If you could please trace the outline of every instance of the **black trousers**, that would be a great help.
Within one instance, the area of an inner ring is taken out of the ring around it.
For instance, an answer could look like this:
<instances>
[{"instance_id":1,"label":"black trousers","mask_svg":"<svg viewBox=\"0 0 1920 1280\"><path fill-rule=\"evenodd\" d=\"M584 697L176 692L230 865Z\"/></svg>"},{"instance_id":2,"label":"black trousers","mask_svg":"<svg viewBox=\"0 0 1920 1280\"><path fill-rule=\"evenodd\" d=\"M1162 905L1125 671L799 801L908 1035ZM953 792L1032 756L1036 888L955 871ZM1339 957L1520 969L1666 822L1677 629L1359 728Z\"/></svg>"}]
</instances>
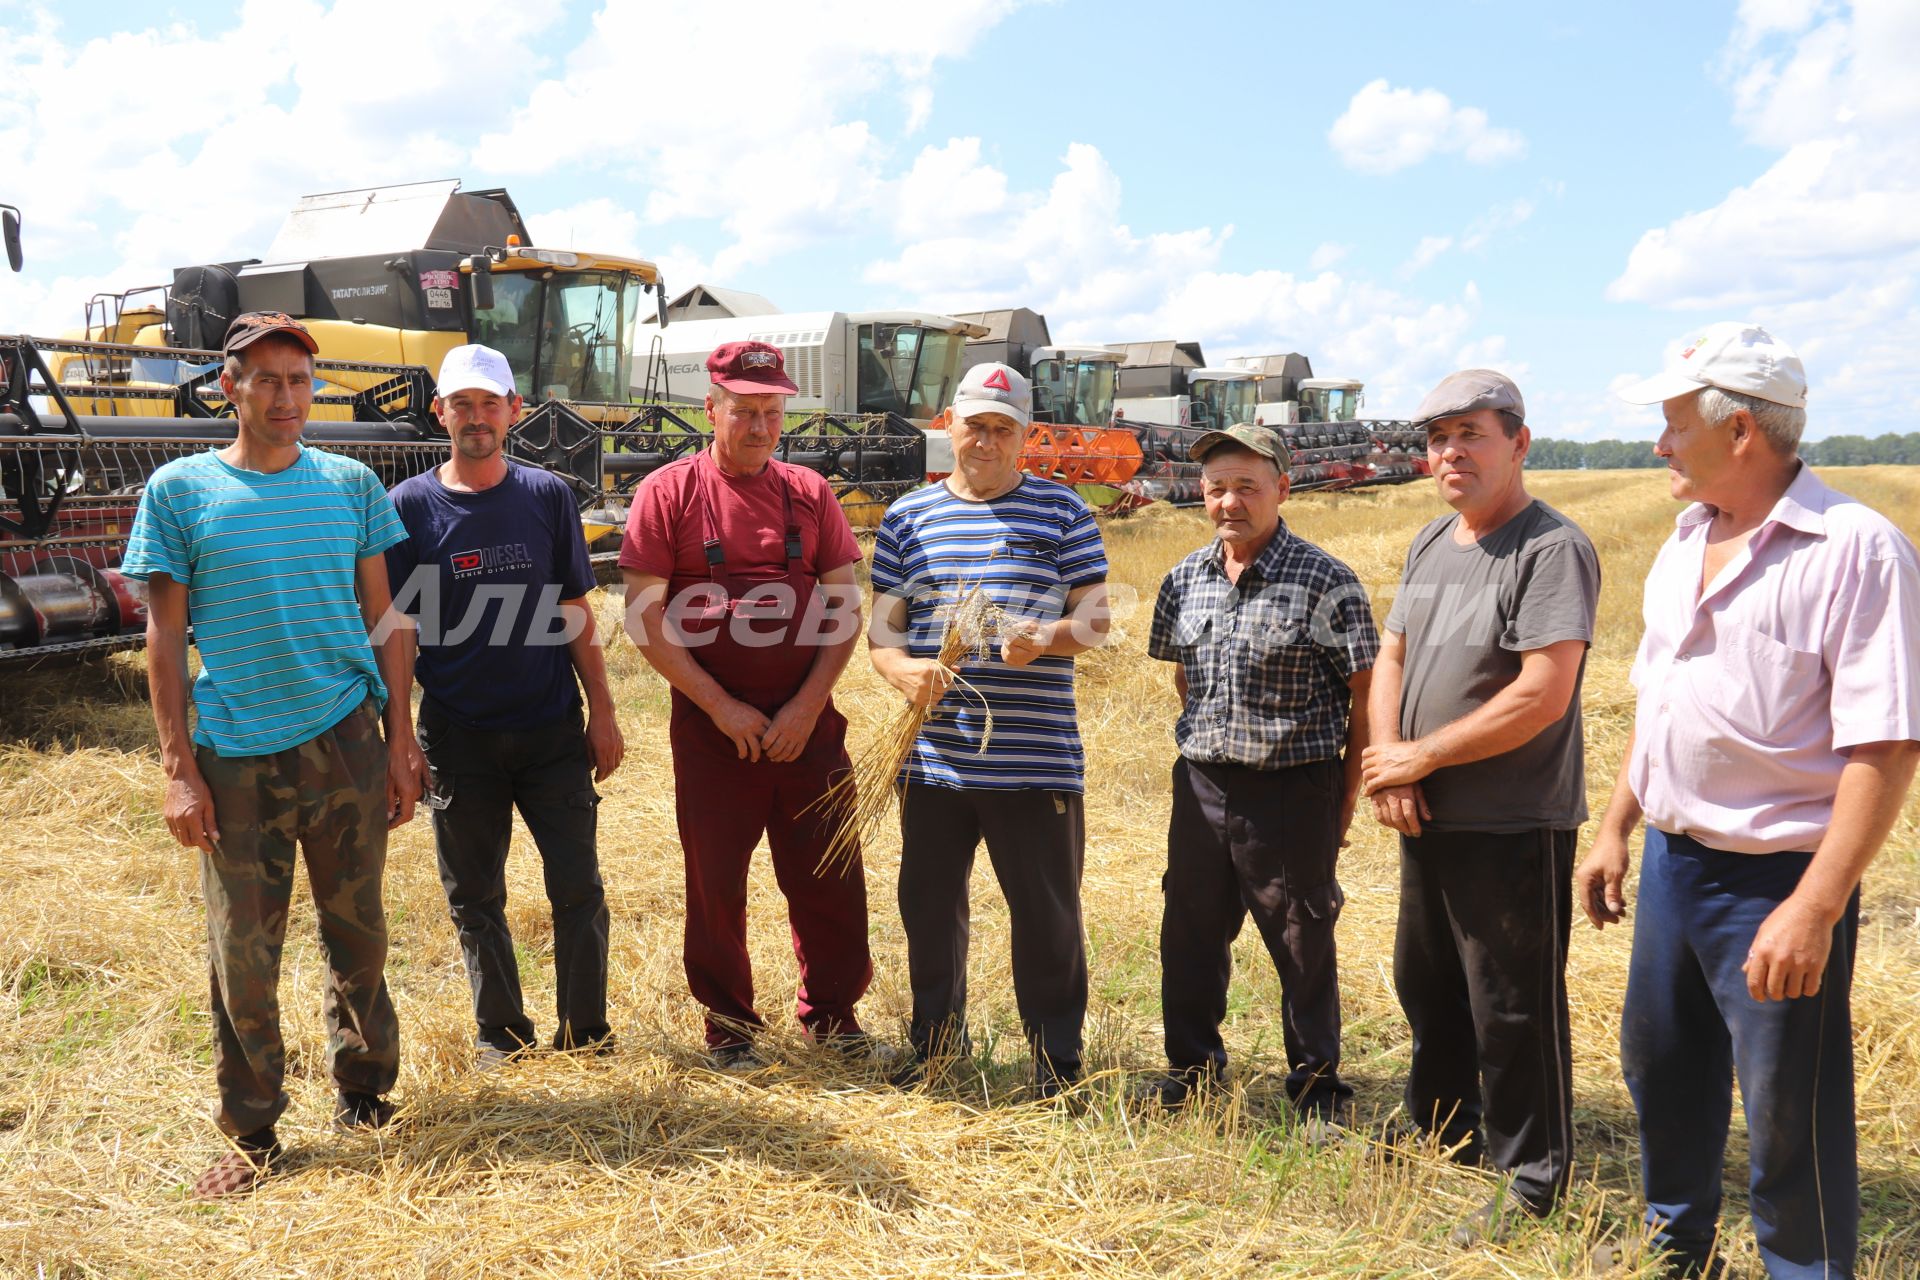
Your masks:
<instances>
[{"instance_id":1,"label":"black trousers","mask_svg":"<svg viewBox=\"0 0 1920 1280\"><path fill-rule=\"evenodd\" d=\"M1175 763L1161 942L1163 1015L1169 1064L1176 1073L1192 1076L1223 1074L1228 1060L1219 1029L1226 1012L1233 942L1250 913L1282 981L1281 1023L1289 1068L1287 1092L1298 1108L1332 1112L1352 1097L1352 1089L1339 1078L1341 1024L1334 930L1343 897L1335 878L1344 770L1337 758L1276 771L1180 760Z\"/></svg>"},{"instance_id":2,"label":"black trousers","mask_svg":"<svg viewBox=\"0 0 1920 1280\"><path fill-rule=\"evenodd\" d=\"M607 1035L608 914L596 855L596 796L580 712L531 732L492 732L463 729L426 701L420 715L419 738L433 771L435 788L449 803L432 813L438 864L469 980L480 1045L512 1050L534 1043L534 1026L524 1011L518 970L506 915L505 867L512 831L512 810L517 807L538 849L553 915L558 1024L552 1043L560 1049L590 1043Z\"/></svg>"},{"instance_id":3,"label":"black trousers","mask_svg":"<svg viewBox=\"0 0 1920 1280\"><path fill-rule=\"evenodd\" d=\"M1068 791L961 789L909 782L901 791L902 853L898 897L907 939L912 1008L909 1032L914 1049L924 1057L969 1051L965 1027L966 971L970 933L969 880L978 845L984 837L993 870L1009 905L1011 930L1012 971L1019 1014L1040 1075L1070 1080L1079 1074L1089 986L1079 897L1084 857L1084 797Z\"/></svg>"},{"instance_id":4,"label":"black trousers","mask_svg":"<svg viewBox=\"0 0 1920 1280\"><path fill-rule=\"evenodd\" d=\"M1412 1064L1404 1097L1412 1120L1450 1145L1464 1140L1483 1148L1494 1166L1513 1175L1513 1190L1534 1212L1546 1212L1568 1186L1572 1165L1571 1054L1565 971L1572 910L1571 881L1577 831L1541 829L1519 833L1435 832L1401 840L1401 902L1395 952L1395 984L1413 1035Z\"/></svg>"}]
</instances>

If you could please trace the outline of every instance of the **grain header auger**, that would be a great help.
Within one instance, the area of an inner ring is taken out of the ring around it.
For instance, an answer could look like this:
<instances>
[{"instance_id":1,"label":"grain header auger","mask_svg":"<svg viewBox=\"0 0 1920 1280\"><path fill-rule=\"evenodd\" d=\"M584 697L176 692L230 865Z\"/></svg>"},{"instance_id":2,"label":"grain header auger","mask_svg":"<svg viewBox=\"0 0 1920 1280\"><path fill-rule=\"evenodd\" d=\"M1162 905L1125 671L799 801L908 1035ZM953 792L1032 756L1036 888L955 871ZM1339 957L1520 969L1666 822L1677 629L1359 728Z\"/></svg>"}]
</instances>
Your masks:
<instances>
[{"instance_id":1,"label":"grain header auger","mask_svg":"<svg viewBox=\"0 0 1920 1280\"><path fill-rule=\"evenodd\" d=\"M955 315L984 330L967 341L959 372L988 361L1006 364L1029 378L1032 384L1032 418L1019 464L1024 470L1076 488L1096 509L1111 509L1127 501L1125 486L1139 470L1144 459L1136 433L1114 423L1113 412L1121 356L1105 347L1053 344L1045 316L1025 307Z\"/></svg>"}]
</instances>

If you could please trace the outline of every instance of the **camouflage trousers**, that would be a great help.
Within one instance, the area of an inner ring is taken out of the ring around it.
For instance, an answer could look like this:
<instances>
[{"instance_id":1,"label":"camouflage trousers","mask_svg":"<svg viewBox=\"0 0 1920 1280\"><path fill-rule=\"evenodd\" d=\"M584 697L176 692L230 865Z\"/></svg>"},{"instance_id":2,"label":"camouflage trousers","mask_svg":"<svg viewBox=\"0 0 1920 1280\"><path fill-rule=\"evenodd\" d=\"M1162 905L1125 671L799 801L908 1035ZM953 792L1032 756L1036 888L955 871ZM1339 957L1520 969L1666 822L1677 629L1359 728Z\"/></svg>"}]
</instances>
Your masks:
<instances>
[{"instance_id":1,"label":"camouflage trousers","mask_svg":"<svg viewBox=\"0 0 1920 1280\"><path fill-rule=\"evenodd\" d=\"M370 699L336 725L299 746L261 757L222 758L202 746L195 753L211 794L221 839L215 852L202 854L203 889L207 907L219 1127L231 1136L252 1133L273 1124L288 1106L278 993L281 960L292 891L296 844L303 852L328 971L325 1007L331 1077L342 1090L379 1095L389 1091L397 1080L399 1028L383 975L388 943L381 887L387 844L387 753L375 704Z\"/></svg>"}]
</instances>

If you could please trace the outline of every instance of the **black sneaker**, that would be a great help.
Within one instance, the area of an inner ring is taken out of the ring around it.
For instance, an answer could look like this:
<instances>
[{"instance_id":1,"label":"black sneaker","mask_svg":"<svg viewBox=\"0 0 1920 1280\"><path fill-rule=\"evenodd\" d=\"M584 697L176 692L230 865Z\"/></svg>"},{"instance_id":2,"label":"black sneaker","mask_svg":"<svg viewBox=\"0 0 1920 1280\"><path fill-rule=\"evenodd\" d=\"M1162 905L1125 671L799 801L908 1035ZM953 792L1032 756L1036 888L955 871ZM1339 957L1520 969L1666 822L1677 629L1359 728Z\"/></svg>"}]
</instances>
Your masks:
<instances>
[{"instance_id":1,"label":"black sneaker","mask_svg":"<svg viewBox=\"0 0 1920 1280\"><path fill-rule=\"evenodd\" d=\"M610 1030L603 1030L596 1033L576 1036L569 1031L556 1033L552 1046L555 1052L584 1054L592 1056L607 1056L616 1052L618 1047L615 1034Z\"/></svg>"},{"instance_id":2,"label":"black sneaker","mask_svg":"<svg viewBox=\"0 0 1920 1280\"><path fill-rule=\"evenodd\" d=\"M1079 1082L1080 1072L1077 1066L1071 1069L1061 1069L1047 1065L1036 1067L1033 1090L1036 1099L1043 1102L1053 1101L1063 1096Z\"/></svg>"},{"instance_id":3,"label":"black sneaker","mask_svg":"<svg viewBox=\"0 0 1920 1280\"><path fill-rule=\"evenodd\" d=\"M337 1092L334 1119L335 1127L342 1130L357 1129L377 1130L386 1126L391 1122L395 1113L394 1105L379 1095L343 1090Z\"/></svg>"},{"instance_id":4,"label":"black sneaker","mask_svg":"<svg viewBox=\"0 0 1920 1280\"><path fill-rule=\"evenodd\" d=\"M1169 1111L1179 1110L1219 1089L1224 1082L1220 1076L1211 1072L1195 1071L1166 1071L1135 1083L1129 1092L1131 1100L1140 1105L1158 1105Z\"/></svg>"},{"instance_id":5,"label":"black sneaker","mask_svg":"<svg viewBox=\"0 0 1920 1280\"><path fill-rule=\"evenodd\" d=\"M745 1075L764 1069L768 1064L756 1051L752 1043L735 1043L711 1048L708 1053L708 1061L713 1069L728 1074Z\"/></svg>"},{"instance_id":6,"label":"black sneaker","mask_svg":"<svg viewBox=\"0 0 1920 1280\"><path fill-rule=\"evenodd\" d=\"M1538 1219L1544 1217L1547 1211L1530 1205L1522 1198L1509 1194L1488 1201L1455 1225L1449 1233L1449 1241L1458 1248L1473 1248L1486 1244L1503 1244L1508 1241L1516 1224L1528 1218Z\"/></svg>"}]
</instances>

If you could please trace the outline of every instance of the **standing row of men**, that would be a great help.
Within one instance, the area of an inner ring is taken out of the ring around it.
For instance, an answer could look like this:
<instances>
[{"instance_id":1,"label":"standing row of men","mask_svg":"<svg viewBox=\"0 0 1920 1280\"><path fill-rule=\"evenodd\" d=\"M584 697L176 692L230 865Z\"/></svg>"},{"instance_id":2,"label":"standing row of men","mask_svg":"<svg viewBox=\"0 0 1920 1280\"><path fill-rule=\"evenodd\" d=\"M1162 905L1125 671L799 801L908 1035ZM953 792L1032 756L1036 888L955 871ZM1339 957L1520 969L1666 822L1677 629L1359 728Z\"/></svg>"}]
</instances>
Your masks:
<instances>
[{"instance_id":1,"label":"standing row of men","mask_svg":"<svg viewBox=\"0 0 1920 1280\"><path fill-rule=\"evenodd\" d=\"M250 1188L279 1151L273 1125L286 1106L276 992L296 842L304 847L329 968L328 1029L341 1124L383 1125L399 1063L379 888L387 835L424 795L472 993L482 1067L532 1046L504 913L504 864L516 805L539 846L555 920L558 1049L606 1046L607 915L594 846L596 792L624 751L586 596L593 578L567 490L502 452L521 399L499 353L462 347L443 366L435 406L452 439L449 461L385 494L365 467L299 445L312 394L314 339L288 316L254 313L234 321L221 380L241 427L234 446L164 467L149 483L124 565L151 583L151 663L171 831L203 852L221 1127L235 1145L195 1186L206 1196ZM1288 1097L1319 1134L1345 1111L1334 931L1343 900L1335 865L1359 796L1402 838L1395 980L1414 1036L1407 1114L1456 1157L1504 1171L1518 1209L1545 1214L1569 1185L1573 1140L1565 967L1585 791L1579 691L1599 598L1598 558L1578 527L1525 492L1526 409L1509 379L1473 369L1445 379L1418 411L1448 515L1415 537L1382 642L1353 571L1286 528L1287 450L1274 432L1238 425L1195 442L1216 539L1173 568L1157 597L1148 652L1173 664L1181 698L1161 942L1168 1072L1152 1092L1176 1107L1221 1080L1230 944L1250 912L1282 978ZM1794 459L1806 391L1798 360L1757 328L1714 327L1641 396L1665 404L1674 496L1695 498L1648 580L1636 738L1578 885L1596 926L1621 919L1628 836L1645 811L1649 833L1623 1039L1656 1238L1686 1267L1704 1268L1713 1244L1732 1072L1739 1069L1753 1134L1755 1229L1774 1275L1847 1274L1857 1228L1847 990L1859 878L1896 815L1920 747L1920 576L1911 546L1881 518L1827 489ZM1011 368L971 370L948 416L956 473L891 507L875 545L869 653L878 674L929 712L899 781L912 1016L902 1083L964 1052L969 870L983 838L1010 909L1015 993L1043 1097L1078 1078L1088 989L1080 905L1084 777L1072 658L1105 638L1107 559L1090 512L1072 491L1019 470L1031 391ZM885 1056L855 1015L871 975L863 872L817 876L834 818L821 799L850 766L832 689L859 639L858 545L823 479L774 457L790 383L776 347L736 342L711 356L713 446L650 477L632 507L622 556L630 633L674 692L670 736L687 885L684 962L716 1066L759 1066L744 904L750 852L766 836L800 961L799 1021L823 1046ZM1012 622L958 683L936 659L959 590L979 587ZM189 613L203 658L189 735L184 644ZM1455 1232L1467 1243L1506 1229L1498 1199ZM424 690L417 739L408 699L416 675Z\"/></svg>"}]
</instances>

